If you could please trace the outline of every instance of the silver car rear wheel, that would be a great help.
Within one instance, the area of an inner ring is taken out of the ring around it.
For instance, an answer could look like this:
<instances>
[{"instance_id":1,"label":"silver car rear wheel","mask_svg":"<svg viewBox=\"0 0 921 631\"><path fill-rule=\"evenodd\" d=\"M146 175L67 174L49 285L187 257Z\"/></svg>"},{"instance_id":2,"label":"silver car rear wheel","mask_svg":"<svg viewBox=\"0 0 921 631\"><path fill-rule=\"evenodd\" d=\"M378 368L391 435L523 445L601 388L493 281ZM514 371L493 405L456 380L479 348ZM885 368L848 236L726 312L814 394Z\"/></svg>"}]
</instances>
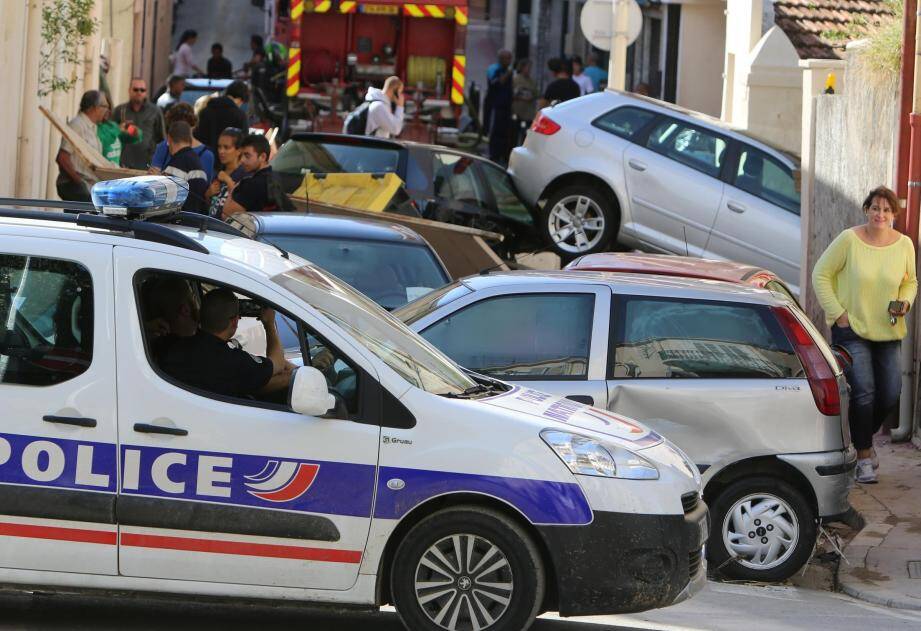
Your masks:
<instances>
[{"instance_id":1,"label":"silver car rear wheel","mask_svg":"<svg viewBox=\"0 0 921 631\"><path fill-rule=\"evenodd\" d=\"M794 552L800 537L800 528L796 513L786 501L769 493L758 493L745 496L734 503L725 516L722 527L723 544L736 556L736 561L744 567L758 571L769 570L786 562Z\"/></svg>"},{"instance_id":2,"label":"silver car rear wheel","mask_svg":"<svg viewBox=\"0 0 921 631\"><path fill-rule=\"evenodd\" d=\"M595 200L585 195L569 195L558 200L550 210L547 218L549 238L559 249L567 253L580 254L587 252L598 245L605 233L606 221L604 212Z\"/></svg>"}]
</instances>

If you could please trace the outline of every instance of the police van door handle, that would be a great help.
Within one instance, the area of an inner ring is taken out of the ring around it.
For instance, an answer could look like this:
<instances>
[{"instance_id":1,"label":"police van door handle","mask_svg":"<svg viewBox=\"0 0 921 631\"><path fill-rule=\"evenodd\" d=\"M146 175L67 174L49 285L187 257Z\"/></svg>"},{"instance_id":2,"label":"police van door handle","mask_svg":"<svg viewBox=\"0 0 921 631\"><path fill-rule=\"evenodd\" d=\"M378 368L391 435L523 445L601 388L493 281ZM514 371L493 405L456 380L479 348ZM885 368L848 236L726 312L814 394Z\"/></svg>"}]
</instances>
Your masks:
<instances>
[{"instance_id":1,"label":"police van door handle","mask_svg":"<svg viewBox=\"0 0 921 631\"><path fill-rule=\"evenodd\" d=\"M594 406L594 397L587 395L567 395L565 398L570 400L592 406Z\"/></svg>"},{"instance_id":2,"label":"police van door handle","mask_svg":"<svg viewBox=\"0 0 921 631\"><path fill-rule=\"evenodd\" d=\"M43 416L43 421L53 423L71 425L91 428L96 427L97 423L96 419L77 417L70 417L50 415Z\"/></svg>"},{"instance_id":3,"label":"police van door handle","mask_svg":"<svg viewBox=\"0 0 921 631\"><path fill-rule=\"evenodd\" d=\"M134 430L138 432L182 436L188 435L188 431L184 429L172 427L156 425L144 423L134 423Z\"/></svg>"}]
</instances>

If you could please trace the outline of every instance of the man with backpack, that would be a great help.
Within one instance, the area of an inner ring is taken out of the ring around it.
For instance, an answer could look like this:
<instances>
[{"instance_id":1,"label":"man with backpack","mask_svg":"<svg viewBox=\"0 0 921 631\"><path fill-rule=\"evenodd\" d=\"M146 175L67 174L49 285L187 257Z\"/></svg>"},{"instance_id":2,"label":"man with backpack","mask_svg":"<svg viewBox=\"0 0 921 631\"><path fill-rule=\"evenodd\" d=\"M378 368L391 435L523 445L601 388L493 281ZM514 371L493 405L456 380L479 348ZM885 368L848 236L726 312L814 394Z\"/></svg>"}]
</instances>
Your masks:
<instances>
[{"instance_id":1,"label":"man with backpack","mask_svg":"<svg viewBox=\"0 0 921 631\"><path fill-rule=\"evenodd\" d=\"M385 81L383 89L373 88L368 89L364 102L349 114L344 123L343 133L354 135L367 135L382 138L392 138L397 136L401 133L404 119L404 110L405 96L403 92L403 83L397 76L391 76Z\"/></svg>"}]
</instances>

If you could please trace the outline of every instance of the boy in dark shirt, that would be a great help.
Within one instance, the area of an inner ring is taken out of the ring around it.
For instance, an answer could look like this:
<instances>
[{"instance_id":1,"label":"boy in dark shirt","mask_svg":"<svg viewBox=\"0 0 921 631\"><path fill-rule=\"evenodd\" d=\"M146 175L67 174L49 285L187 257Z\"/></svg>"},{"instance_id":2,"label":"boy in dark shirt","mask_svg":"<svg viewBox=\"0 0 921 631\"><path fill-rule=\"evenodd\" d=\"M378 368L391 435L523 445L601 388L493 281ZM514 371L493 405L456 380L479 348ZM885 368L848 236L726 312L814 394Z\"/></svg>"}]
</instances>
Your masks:
<instances>
[{"instance_id":1,"label":"boy in dark shirt","mask_svg":"<svg viewBox=\"0 0 921 631\"><path fill-rule=\"evenodd\" d=\"M235 214L245 212L268 212L281 210L286 211L291 209L290 204L273 180L272 169L268 166L270 146L266 138L262 135L250 134L240 143L241 151L240 162L246 173L234 189L223 208L223 215L225 219Z\"/></svg>"},{"instance_id":2,"label":"boy in dark shirt","mask_svg":"<svg viewBox=\"0 0 921 631\"><path fill-rule=\"evenodd\" d=\"M188 194L182 210L207 214L208 204L204 197L209 183L206 174L199 157L192 148L192 129L186 121L175 121L169 127L167 133L168 150L170 155L163 170L163 174L179 179L188 190Z\"/></svg>"},{"instance_id":3,"label":"boy in dark shirt","mask_svg":"<svg viewBox=\"0 0 921 631\"><path fill-rule=\"evenodd\" d=\"M570 67L567 62L559 58L553 58L548 61L548 68L555 75L555 80L548 84L542 97L539 104L539 108L547 107L555 102L561 102L577 98L581 95L581 90L579 86L571 77Z\"/></svg>"}]
</instances>

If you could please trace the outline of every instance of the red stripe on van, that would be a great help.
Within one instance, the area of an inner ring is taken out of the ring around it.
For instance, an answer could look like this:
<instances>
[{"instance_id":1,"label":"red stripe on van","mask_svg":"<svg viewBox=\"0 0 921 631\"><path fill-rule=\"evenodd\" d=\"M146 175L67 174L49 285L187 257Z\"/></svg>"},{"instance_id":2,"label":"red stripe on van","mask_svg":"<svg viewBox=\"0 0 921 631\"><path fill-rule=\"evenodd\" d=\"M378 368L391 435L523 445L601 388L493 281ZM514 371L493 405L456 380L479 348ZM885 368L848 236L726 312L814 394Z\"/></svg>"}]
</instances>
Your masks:
<instances>
[{"instance_id":1,"label":"red stripe on van","mask_svg":"<svg viewBox=\"0 0 921 631\"><path fill-rule=\"evenodd\" d=\"M115 545L117 542L116 531L105 531L26 524L8 523L0 523L0 536L7 536L89 543Z\"/></svg>"},{"instance_id":2,"label":"red stripe on van","mask_svg":"<svg viewBox=\"0 0 921 631\"><path fill-rule=\"evenodd\" d=\"M122 533L120 543L124 546L166 549L212 553L267 557L355 564L361 562L362 552L356 551L254 543L141 534Z\"/></svg>"}]
</instances>

